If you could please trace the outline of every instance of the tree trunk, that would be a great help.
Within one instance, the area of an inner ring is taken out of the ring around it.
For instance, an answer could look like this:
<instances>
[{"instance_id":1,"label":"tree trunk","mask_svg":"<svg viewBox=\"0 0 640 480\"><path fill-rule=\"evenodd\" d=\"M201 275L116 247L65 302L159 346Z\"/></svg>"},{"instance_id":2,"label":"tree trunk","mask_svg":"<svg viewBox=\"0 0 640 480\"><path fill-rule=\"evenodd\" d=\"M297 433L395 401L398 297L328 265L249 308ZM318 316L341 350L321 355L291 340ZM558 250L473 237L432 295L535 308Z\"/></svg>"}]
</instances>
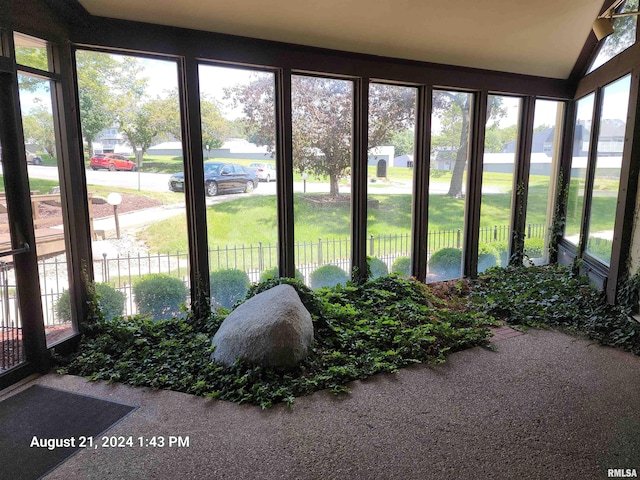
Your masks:
<instances>
[{"instance_id":1,"label":"tree trunk","mask_svg":"<svg viewBox=\"0 0 640 480\"><path fill-rule=\"evenodd\" d=\"M467 161L467 141L466 137L464 141L461 145L457 152L449 190L447 195L454 197L462 197L464 173Z\"/></svg>"},{"instance_id":2,"label":"tree trunk","mask_svg":"<svg viewBox=\"0 0 640 480\"><path fill-rule=\"evenodd\" d=\"M469 103L467 99L463 104L459 104L462 112L462 124L460 136L460 146L457 152L448 195L454 197L461 197L462 195L464 173L467 161L468 149L469 125L468 119L469 111Z\"/></svg>"},{"instance_id":3,"label":"tree trunk","mask_svg":"<svg viewBox=\"0 0 640 480\"><path fill-rule=\"evenodd\" d=\"M339 176L334 174L330 175L330 195L334 197L340 196L339 195L339 185L338 187Z\"/></svg>"}]
</instances>

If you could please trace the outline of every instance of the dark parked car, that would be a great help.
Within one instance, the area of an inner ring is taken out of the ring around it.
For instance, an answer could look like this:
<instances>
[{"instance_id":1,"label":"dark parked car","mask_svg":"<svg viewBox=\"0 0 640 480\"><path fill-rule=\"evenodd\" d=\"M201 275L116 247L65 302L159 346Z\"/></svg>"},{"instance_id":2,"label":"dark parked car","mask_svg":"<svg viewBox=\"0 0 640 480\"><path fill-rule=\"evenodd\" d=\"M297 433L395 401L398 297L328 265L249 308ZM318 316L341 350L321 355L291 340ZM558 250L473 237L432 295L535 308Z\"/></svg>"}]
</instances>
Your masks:
<instances>
[{"instance_id":1,"label":"dark parked car","mask_svg":"<svg viewBox=\"0 0 640 480\"><path fill-rule=\"evenodd\" d=\"M207 196L214 196L224 192L239 191L250 193L257 187L258 181L255 171L238 164L217 162L204 162L204 176L206 192ZM171 176L169 182L169 190L176 192L184 192L184 173L178 173Z\"/></svg>"},{"instance_id":2,"label":"dark parked car","mask_svg":"<svg viewBox=\"0 0 640 480\"><path fill-rule=\"evenodd\" d=\"M27 151L26 153L27 163L27 164L40 165L42 164L42 160L41 157L32 153Z\"/></svg>"},{"instance_id":3,"label":"dark parked car","mask_svg":"<svg viewBox=\"0 0 640 480\"><path fill-rule=\"evenodd\" d=\"M90 160L90 166L93 170L102 169L107 169L111 171L120 170L137 171L137 164L123 155L110 153L105 154L95 154Z\"/></svg>"}]
</instances>

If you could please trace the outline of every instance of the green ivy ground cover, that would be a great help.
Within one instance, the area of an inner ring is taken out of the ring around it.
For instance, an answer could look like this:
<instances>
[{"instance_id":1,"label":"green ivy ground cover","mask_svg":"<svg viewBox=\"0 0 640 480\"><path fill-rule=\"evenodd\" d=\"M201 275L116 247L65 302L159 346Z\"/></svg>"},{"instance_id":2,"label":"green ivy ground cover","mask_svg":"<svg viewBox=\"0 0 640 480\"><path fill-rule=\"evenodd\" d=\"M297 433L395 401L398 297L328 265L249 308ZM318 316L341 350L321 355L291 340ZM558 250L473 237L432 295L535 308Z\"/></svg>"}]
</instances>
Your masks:
<instances>
[{"instance_id":1,"label":"green ivy ground cover","mask_svg":"<svg viewBox=\"0 0 640 480\"><path fill-rule=\"evenodd\" d=\"M435 296L426 285L392 276L372 280L360 286L352 284L312 291L298 281L287 279L272 279L252 287L249 297L282 282L293 284L314 320L315 339L310 354L296 369L284 372L239 362L230 368L210 361L210 340L224 318L226 311L214 312L206 319L185 318L154 322L138 317L107 320L97 315L83 338L77 354L61 360L58 372L86 376L93 380L104 380L162 389L168 389L242 403L246 401L266 408L277 402L292 403L295 397L327 388L337 393L347 391L347 382L368 377L380 372L395 372L398 368L417 363L438 363L444 361L446 353L486 344L490 335L488 327L493 321L489 316L465 308L465 298L455 296L445 301Z\"/></svg>"},{"instance_id":2,"label":"green ivy ground cover","mask_svg":"<svg viewBox=\"0 0 640 480\"><path fill-rule=\"evenodd\" d=\"M476 308L487 315L503 320L509 324L533 327L556 327L572 332L580 333L602 344L618 347L640 355L640 324L630 316L637 311L640 287L640 276L636 275L624 283L620 290L616 306L607 304L602 293L591 286L587 277L576 273L577 267L545 266L541 267L494 269L489 271L476 283L471 299Z\"/></svg>"},{"instance_id":3,"label":"green ivy ground cover","mask_svg":"<svg viewBox=\"0 0 640 480\"><path fill-rule=\"evenodd\" d=\"M293 285L314 320L315 339L310 354L296 369L284 372L238 362L232 368L210 362L210 341L228 311L212 312L206 319L197 319L187 313L186 318L154 322L138 317L106 320L96 313L76 354L60 361L59 372L86 376L93 380L104 380L176 391L268 407L279 402L292 403L296 397L324 389L345 393L349 381L366 378L380 372L393 372L409 364L443 362L447 353L488 343L490 326L500 319L514 325L534 327L557 327L582 334L601 343L640 354L640 325L629 316L637 309L640 289L640 276L634 276L621 287L617 306L608 305L601 294L589 284L588 279L563 266L491 269L468 289L465 281L427 285L393 276L381 277L361 285L351 284L312 291L299 281L288 279L271 279L250 288L248 298L281 282Z\"/></svg>"}]
</instances>

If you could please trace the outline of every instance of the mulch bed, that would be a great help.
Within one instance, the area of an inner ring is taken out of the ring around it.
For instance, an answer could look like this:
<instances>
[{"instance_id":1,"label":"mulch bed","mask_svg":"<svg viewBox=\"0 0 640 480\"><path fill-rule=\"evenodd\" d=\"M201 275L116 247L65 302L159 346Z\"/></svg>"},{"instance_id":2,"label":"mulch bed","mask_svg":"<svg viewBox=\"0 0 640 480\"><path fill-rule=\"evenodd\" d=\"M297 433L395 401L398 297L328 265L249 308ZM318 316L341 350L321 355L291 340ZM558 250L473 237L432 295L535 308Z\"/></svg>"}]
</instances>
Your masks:
<instances>
[{"instance_id":1,"label":"mulch bed","mask_svg":"<svg viewBox=\"0 0 640 480\"><path fill-rule=\"evenodd\" d=\"M16 366L24 361L24 351L22 341L22 330L19 328L0 328L0 372ZM45 327L46 341L49 346L67 337L73 329L70 323L66 323L58 325Z\"/></svg>"}]
</instances>

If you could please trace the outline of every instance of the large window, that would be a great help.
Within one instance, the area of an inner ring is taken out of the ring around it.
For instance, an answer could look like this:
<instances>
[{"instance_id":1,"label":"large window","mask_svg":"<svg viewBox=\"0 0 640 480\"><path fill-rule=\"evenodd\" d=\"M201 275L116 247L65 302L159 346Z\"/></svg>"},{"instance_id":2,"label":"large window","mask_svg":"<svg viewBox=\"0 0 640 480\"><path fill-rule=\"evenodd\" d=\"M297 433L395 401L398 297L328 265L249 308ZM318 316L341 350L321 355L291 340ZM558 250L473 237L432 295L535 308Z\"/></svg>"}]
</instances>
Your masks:
<instances>
[{"instance_id":1,"label":"large window","mask_svg":"<svg viewBox=\"0 0 640 480\"><path fill-rule=\"evenodd\" d=\"M76 55L81 123L85 152L85 170L90 207L95 280L98 293L113 301L101 304L106 317L139 313L157 319L180 315L180 304L188 301L189 273L187 236L184 194L169 191L169 179L173 174L182 175L183 163L177 65L173 62L79 50Z\"/></svg>"},{"instance_id":2,"label":"large window","mask_svg":"<svg viewBox=\"0 0 640 480\"><path fill-rule=\"evenodd\" d=\"M509 257L512 198L519 130L520 106L521 102L519 98L489 95L483 162L482 193L478 258L478 273L496 265L507 265Z\"/></svg>"},{"instance_id":3,"label":"large window","mask_svg":"<svg viewBox=\"0 0 640 480\"><path fill-rule=\"evenodd\" d=\"M405 276L410 276L411 260L411 220L413 189L416 88L376 84L371 84L369 94L369 124L367 230L367 250L372 276L376 277L394 270Z\"/></svg>"},{"instance_id":4,"label":"large window","mask_svg":"<svg viewBox=\"0 0 640 480\"><path fill-rule=\"evenodd\" d=\"M568 187L566 221L564 239L571 244L577 247L580 237L581 223L585 192L586 175L590 143L591 127L595 94L590 94L577 102L576 125L575 125L570 176Z\"/></svg>"},{"instance_id":5,"label":"large window","mask_svg":"<svg viewBox=\"0 0 640 480\"><path fill-rule=\"evenodd\" d=\"M556 174L558 170L559 154L564 106L563 102L536 100L529 175L527 206L525 222L525 235L524 254L536 264L542 264L547 262L548 256L549 227L553 221L553 199L555 195Z\"/></svg>"},{"instance_id":6,"label":"large window","mask_svg":"<svg viewBox=\"0 0 640 480\"><path fill-rule=\"evenodd\" d=\"M462 253L465 230L464 220L465 216L466 179L468 163L471 117L473 109L473 94L450 91L434 91L433 98L431 145L431 156L428 213L428 260L427 281L437 281L457 278L462 275Z\"/></svg>"},{"instance_id":7,"label":"large window","mask_svg":"<svg viewBox=\"0 0 640 480\"><path fill-rule=\"evenodd\" d=\"M606 265L610 264L615 215L619 185L628 106L631 77L628 75L604 88L596 149L597 155L595 166L593 189L591 193L591 199L589 217L588 238L585 251Z\"/></svg>"},{"instance_id":8,"label":"large window","mask_svg":"<svg viewBox=\"0 0 640 480\"><path fill-rule=\"evenodd\" d=\"M350 172L352 161L353 103L353 85L350 81L297 75L292 77L293 162L294 172L295 264L307 284L314 288L346 282L350 275L351 264L350 227L351 222L350 203Z\"/></svg>"},{"instance_id":9,"label":"large window","mask_svg":"<svg viewBox=\"0 0 640 480\"><path fill-rule=\"evenodd\" d=\"M275 79L273 73L199 65L201 122L204 161L204 179L207 198L207 221L211 294L214 305L229 308L246 294L248 283L278 275L278 237L276 187L277 178L275 152Z\"/></svg>"}]
</instances>

